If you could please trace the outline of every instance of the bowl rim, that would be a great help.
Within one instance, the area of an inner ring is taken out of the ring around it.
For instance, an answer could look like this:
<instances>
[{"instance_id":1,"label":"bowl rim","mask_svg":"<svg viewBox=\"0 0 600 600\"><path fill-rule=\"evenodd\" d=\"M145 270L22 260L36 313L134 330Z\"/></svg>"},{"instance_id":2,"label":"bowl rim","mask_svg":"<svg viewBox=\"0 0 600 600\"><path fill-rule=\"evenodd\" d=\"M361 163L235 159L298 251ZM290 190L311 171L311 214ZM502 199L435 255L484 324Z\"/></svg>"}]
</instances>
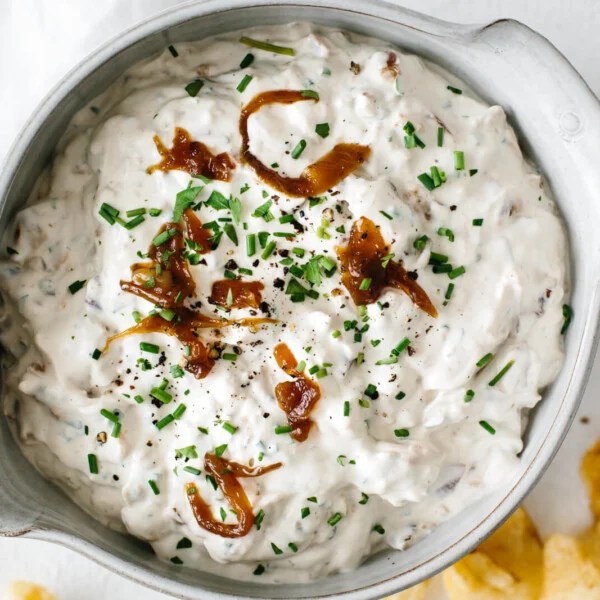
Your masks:
<instances>
[{"instance_id":1,"label":"bowl rim","mask_svg":"<svg viewBox=\"0 0 600 600\"><path fill-rule=\"evenodd\" d=\"M9 192L13 178L25 153L38 130L75 86L120 52L146 37L171 28L190 19L242 9L283 6L302 8L321 8L374 17L390 22L390 26L405 26L433 36L468 42L481 36L498 26L507 26L514 31L527 32L546 54L561 62L563 71L576 75L580 86L579 93L589 95L600 115L600 104L581 77L556 48L545 38L517 21L504 18L482 26L455 24L425 15L382 0L344 0L191 0L166 9L126 29L98 47L71 69L47 94L23 126L9 150L0 169L0 198L4 199ZM558 410L548 430L548 436L517 481L500 497L488 516L453 543L413 568L374 584L356 588L351 591L305 597L310 598L344 598L348 600L362 600L380 598L435 574L471 550L505 521L543 474L566 435L577 410L590 373L597 344L600 315L587 314L586 319L587 327L582 336L577 352L577 359L561 403L563 410ZM193 598L190 585L164 577L147 568L130 563L75 535L34 523L31 527L11 534L57 543L76 551L116 573L165 594L176 594L182 598ZM202 590L203 598L224 600L228 598L247 599L257 597L232 595L216 591ZM0 531L1 536L12 532Z\"/></svg>"}]
</instances>

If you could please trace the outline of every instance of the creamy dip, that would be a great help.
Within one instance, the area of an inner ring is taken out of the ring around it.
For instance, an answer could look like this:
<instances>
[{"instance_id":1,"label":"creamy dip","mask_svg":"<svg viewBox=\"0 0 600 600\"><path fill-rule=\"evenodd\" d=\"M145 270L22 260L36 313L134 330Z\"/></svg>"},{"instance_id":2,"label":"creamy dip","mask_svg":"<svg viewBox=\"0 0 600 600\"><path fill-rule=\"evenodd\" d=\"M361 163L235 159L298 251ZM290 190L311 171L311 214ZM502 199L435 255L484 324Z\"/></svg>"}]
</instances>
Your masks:
<instances>
[{"instance_id":1,"label":"creamy dip","mask_svg":"<svg viewBox=\"0 0 600 600\"><path fill-rule=\"evenodd\" d=\"M377 549L405 549L436 526L507 481L518 467L526 415L561 368L567 285L567 242L557 209L539 174L525 161L502 107L485 105L439 69L381 42L303 23L230 34L165 49L161 55L132 68L72 121L54 161L26 207L18 213L1 275L9 315L2 340L16 359L7 369L7 411L28 460L100 522L148 541L160 558L246 580L303 581L354 568ZM182 306L212 319L269 318L273 321L196 330L211 364L191 373L190 344L165 332L130 332L105 347L108 337L127 330L151 314L166 327L182 321ZM168 155L178 127L201 145L229 174L216 179L198 177L163 162L156 141ZM185 245L176 252L191 280L189 292L162 303L145 299L171 271L152 260L152 252L167 248L173 238ZM244 517L204 461L207 456L252 468L274 466L252 478L225 472L252 507ZM362 148L359 159L344 171L340 154L328 166L336 185L321 192L304 170L342 143ZM385 245L368 272L345 271L343 260L362 256L360 225L370 225ZM303 99L267 104L248 117L248 147L243 154L239 114L259 93L291 89ZM311 408L296 422L278 396L301 384L314 391ZM253 307L238 307L226 281L260 282ZM210 248L195 244L180 220L182 207L208 228ZM249 152L269 171L306 186L297 195L257 172ZM192 510L194 497L205 503L212 529ZM252 48L252 39L294 50ZM275 359L277 346L293 355L285 365ZM392 266L402 272L403 284L388 283ZM224 525L243 534L226 537L217 531ZM417 289L431 302L429 309L414 298ZM356 287L354 301L346 284L353 276ZM222 280L219 305L212 286ZM124 288L136 278L142 292Z\"/></svg>"}]
</instances>

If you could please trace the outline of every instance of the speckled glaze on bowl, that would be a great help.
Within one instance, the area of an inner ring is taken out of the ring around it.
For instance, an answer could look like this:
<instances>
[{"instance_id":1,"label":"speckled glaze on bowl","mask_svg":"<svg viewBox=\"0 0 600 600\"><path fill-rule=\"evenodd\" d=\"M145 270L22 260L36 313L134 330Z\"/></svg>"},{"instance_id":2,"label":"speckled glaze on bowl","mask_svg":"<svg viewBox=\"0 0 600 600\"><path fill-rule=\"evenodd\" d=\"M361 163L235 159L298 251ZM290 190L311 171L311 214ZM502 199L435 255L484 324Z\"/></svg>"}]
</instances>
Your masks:
<instances>
[{"instance_id":1,"label":"speckled glaze on bowl","mask_svg":"<svg viewBox=\"0 0 600 600\"><path fill-rule=\"evenodd\" d=\"M337 575L309 584L277 585L238 582L160 562L145 543L103 528L39 475L24 458L11 435L4 417L0 417L0 535L24 536L61 543L93 559L112 570L148 586L184 599L265 598L330 598L358 600L377 599L414 584L456 561L502 523L537 481L559 447L578 407L594 356L598 332L600 265L600 236L596 230L600 219L600 105L579 75L549 42L519 22L502 20L486 26L464 26L443 22L384 2L369 0L205 0L178 6L131 29L97 50L63 79L46 98L23 129L0 172L0 235L16 209L24 202L74 113L132 64L178 42L196 40L216 33L250 26L304 20L355 31L392 42L404 50L424 56L462 78L485 102L502 104L521 139L525 152L540 166L555 195L566 222L571 243L572 304L576 315L567 339L566 360L561 373L532 415L520 468L506 487L439 527L431 535L403 553L388 551L374 556L354 572Z\"/></svg>"}]
</instances>

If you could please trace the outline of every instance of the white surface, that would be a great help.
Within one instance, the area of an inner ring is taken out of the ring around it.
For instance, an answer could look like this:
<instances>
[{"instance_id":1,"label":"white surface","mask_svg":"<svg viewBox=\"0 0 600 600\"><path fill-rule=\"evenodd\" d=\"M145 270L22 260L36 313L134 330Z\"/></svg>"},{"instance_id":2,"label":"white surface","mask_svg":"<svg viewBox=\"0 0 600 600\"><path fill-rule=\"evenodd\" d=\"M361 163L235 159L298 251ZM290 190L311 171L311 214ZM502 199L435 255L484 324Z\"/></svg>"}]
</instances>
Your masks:
<instances>
[{"instance_id":1,"label":"white surface","mask_svg":"<svg viewBox=\"0 0 600 600\"><path fill-rule=\"evenodd\" d=\"M178 0L0 0L0 115L0 160L3 158L19 129L49 88L68 70L98 45L132 24L172 5L179 4ZM405 6L457 22L488 22L503 16L518 19L547 36L567 57L582 74L596 93L600 94L600 74L595 59L600 53L600 37L596 34L600 20L600 3L595 0L424 0L401 0ZM62 600L123 600L133 598L144 600L167 600L167 596L152 592L112 574L88 560L68 550L34 540L0 539L0 598L9 581L16 579L30 579L46 585ZM600 434L600 406L596 401L600 386L600 362L597 358L580 413L566 441L544 478L530 496L527 505L543 534L553 531L577 531L588 523L587 503L578 474L579 456ZM580 423L580 417L589 417L589 424Z\"/></svg>"}]
</instances>

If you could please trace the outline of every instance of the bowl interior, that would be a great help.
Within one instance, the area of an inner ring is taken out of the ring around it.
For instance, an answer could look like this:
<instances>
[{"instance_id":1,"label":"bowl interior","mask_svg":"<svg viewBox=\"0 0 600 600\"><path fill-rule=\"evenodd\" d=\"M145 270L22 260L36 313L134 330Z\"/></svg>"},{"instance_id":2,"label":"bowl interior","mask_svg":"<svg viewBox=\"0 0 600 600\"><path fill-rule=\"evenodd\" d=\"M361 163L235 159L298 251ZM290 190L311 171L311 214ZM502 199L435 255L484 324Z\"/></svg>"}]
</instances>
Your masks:
<instances>
[{"instance_id":1,"label":"bowl interior","mask_svg":"<svg viewBox=\"0 0 600 600\"><path fill-rule=\"evenodd\" d=\"M340 593L348 598L376 598L409 585L447 565L478 542L508 515L539 476L556 450L575 411L589 367L597 329L598 267L600 255L600 238L593 228L600 215L592 193L596 183L593 139L600 139L599 112L595 100L565 60L544 40L526 28L513 22L499 23L490 28L465 28L444 24L389 5L354 0L323 2L302 0L273 4L267 0L254 6L242 6L242 0L229 1L211 0L178 8L159 18L145 23L104 47L75 71L47 98L18 140L0 176L0 194L4 202L0 214L0 235L5 233L10 216L25 202L34 183L48 162L73 114L132 64L165 48L169 43L196 40L218 32L239 29L253 25L308 20L389 40L404 50L424 56L456 74L486 101L503 105L520 136L526 153L538 164L548 180L564 216L571 241L571 257L575 319L568 336L566 362L559 378L546 392L543 401L533 413L520 466L509 485L448 522L406 552L381 552L351 574L341 574L307 585L271 585L235 582L158 561L147 545L100 526L49 483L42 479L23 457L11 436L4 418L0 418L0 530L9 536L23 533L64 543L131 577L184 598L212 598L218 596L288 598L323 597ZM574 114L581 126L579 130L565 130L564 111Z\"/></svg>"}]
</instances>

